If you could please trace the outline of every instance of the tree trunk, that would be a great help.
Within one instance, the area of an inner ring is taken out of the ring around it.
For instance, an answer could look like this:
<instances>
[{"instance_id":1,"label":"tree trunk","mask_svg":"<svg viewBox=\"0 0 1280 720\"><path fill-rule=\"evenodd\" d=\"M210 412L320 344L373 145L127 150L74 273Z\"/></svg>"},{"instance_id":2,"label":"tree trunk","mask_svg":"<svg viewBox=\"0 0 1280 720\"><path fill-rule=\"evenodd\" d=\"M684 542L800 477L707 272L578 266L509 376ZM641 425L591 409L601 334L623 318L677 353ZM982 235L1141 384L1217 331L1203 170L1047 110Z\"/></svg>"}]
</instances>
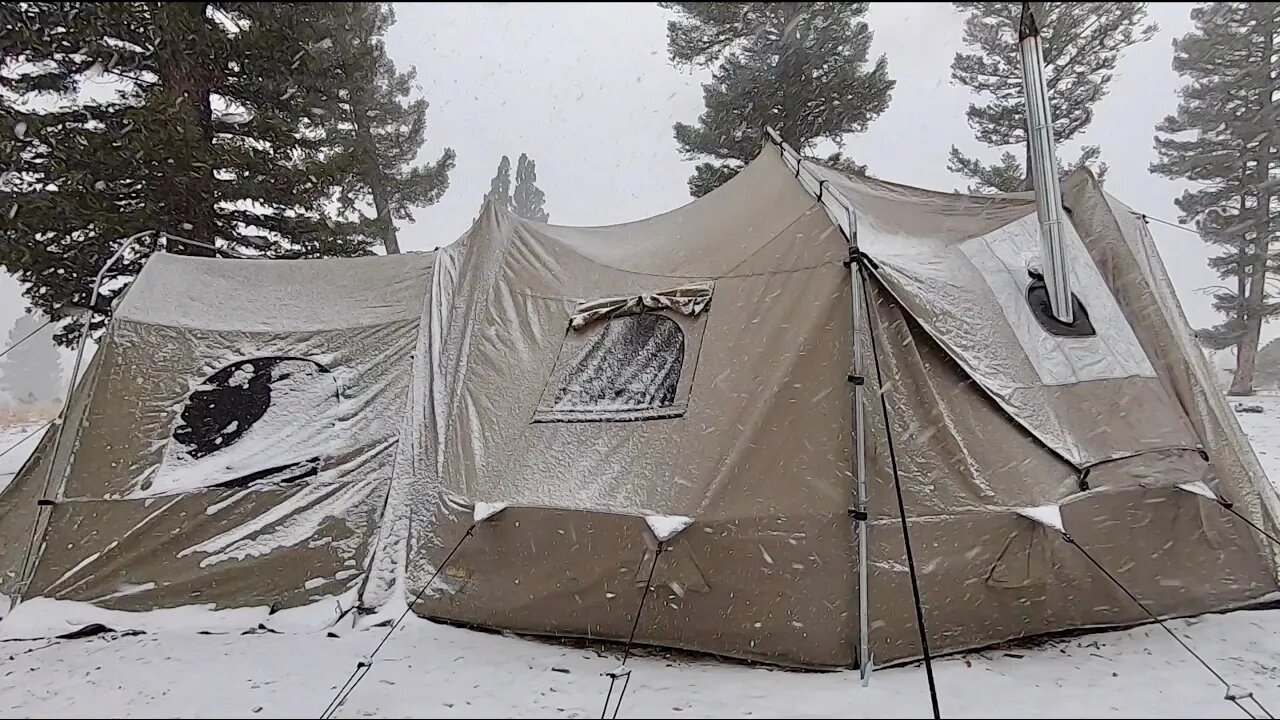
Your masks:
<instances>
[{"instance_id":1,"label":"tree trunk","mask_svg":"<svg viewBox=\"0 0 1280 720\"><path fill-rule=\"evenodd\" d=\"M159 229L210 244L215 243L217 235L211 96L215 77L210 56L209 29L206 24L206 3L164 3L155 8L155 25L159 35L156 51L160 90L169 113L166 119L173 134L172 161L161 165L161 197L166 206L168 227ZM210 256L216 254L210 249L175 243L169 250L176 253Z\"/></svg>"},{"instance_id":2,"label":"tree trunk","mask_svg":"<svg viewBox=\"0 0 1280 720\"><path fill-rule=\"evenodd\" d=\"M1270 139L1266 139L1258 145L1256 179L1257 197L1256 212L1260 215L1254 220L1255 236L1249 275L1249 293L1245 308L1246 316L1245 335L1238 347L1236 370L1230 393L1249 396L1254 392L1253 379L1266 299L1265 289L1271 232L1271 205L1270 170L1273 159ZM1261 61L1270 66L1275 50L1275 25L1269 18L1260 23L1260 33L1266 40ZM1268 84L1261 88L1263 118L1274 117L1275 104L1273 98L1275 88Z\"/></svg>"},{"instance_id":3,"label":"tree trunk","mask_svg":"<svg viewBox=\"0 0 1280 720\"><path fill-rule=\"evenodd\" d=\"M387 254L397 254L401 252L395 227L391 215L390 202L386 178L383 172L367 114L363 109L358 109L353 106L352 110L357 137L357 144L367 163L366 167L365 180L369 185L377 216L376 221Z\"/></svg>"},{"instance_id":4,"label":"tree trunk","mask_svg":"<svg viewBox=\"0 0 1280 720\"><path fill-rule=\"evenodd\" d=\"M796 80L805 69L800 58L796 57L801 44L798 37L799 18L803 12L798 3L789 3L784 6L785 20L782 31L782 51L779 58L778 72L781 77ZM800 153L804 153L806 144L809 138L802 137L801 126L804 99L793 92L794 81L784 83L783 97L779 98L781 109L781 115L775 128L784 141Z\"/></svg>"},{"instance_id":5,"label":"tree trunk","mask_svg":"<svg viewBox=\"0 0 1280 720\"><path fill-rule=\"evenodd\" d=\"M1032 158L1031 131L1028 123L1027 132L1027 139L1025 145L1025 175L1020 190L1025 192L1034 190L1034 182L1032 172Z\"/></svg>"},{"instance_id":6,"label":"tree trunk","mask_svg":"<svg viewBox=\"0 0 1280 720\"><path fill-rule=\"evenodd\" d=\"M1247 297L1249 293L1249 276L1245 271L1245 259L1250 245L1246 233L1241 233L1238 250L1237 287L1236 297L1238 304L1235 316L1242 326L1247 326L1249 315ZM1243 336L1235 345L1236 364L1230 389L1230 394L1249 394L1254 360L1248 362L1248 371L1244 372L1243 360L1247 352L1248 344ZM1246 195L1241 194L1238 201L1239 216L1243 217L1247 211ZM1248 183L1243 171L1240 181L1242 187ZM1250 379L1247 383L1246 378Z\"/></svg>"},{"instance_id":7,"label":"tree trunk","mask_svg":"<svg viewBox=\"0 0 1280 720\"><path fill-rule=\"evenodd\" d=\"M1232 395L1252 395L1254 391L1253 386L1253 380L1259 337L1259 333L1247 329L1245 338L1237 346L1236 366L1229 392Z\"/></svg>"}]
</instances>

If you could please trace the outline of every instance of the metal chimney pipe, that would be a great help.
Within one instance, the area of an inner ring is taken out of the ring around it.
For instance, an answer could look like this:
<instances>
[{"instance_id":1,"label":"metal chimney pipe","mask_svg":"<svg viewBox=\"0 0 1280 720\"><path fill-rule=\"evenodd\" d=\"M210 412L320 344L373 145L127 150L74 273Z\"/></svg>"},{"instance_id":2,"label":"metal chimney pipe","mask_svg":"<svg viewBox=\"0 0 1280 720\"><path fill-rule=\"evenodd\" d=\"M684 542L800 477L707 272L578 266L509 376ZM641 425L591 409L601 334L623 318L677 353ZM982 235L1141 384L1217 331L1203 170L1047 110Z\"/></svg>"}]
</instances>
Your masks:
<instances>
[{"instance_id":1,"label":"metal chimney pipe","mask_svg":"<svg viewBox=\"0 0 1280 720\"><path fill-rule=\"evenodd\" d=\"M1058 166L1054 146L1052 119L1045 76L1040 33L1029 3L1023 2L1019 38L1031 164L1029 169L1034 189L1041 235L1041 264L1053 315L1061 322L1071 324L1074 319L1061 213L1062 205Z\"/></svg>"}]
</instances>

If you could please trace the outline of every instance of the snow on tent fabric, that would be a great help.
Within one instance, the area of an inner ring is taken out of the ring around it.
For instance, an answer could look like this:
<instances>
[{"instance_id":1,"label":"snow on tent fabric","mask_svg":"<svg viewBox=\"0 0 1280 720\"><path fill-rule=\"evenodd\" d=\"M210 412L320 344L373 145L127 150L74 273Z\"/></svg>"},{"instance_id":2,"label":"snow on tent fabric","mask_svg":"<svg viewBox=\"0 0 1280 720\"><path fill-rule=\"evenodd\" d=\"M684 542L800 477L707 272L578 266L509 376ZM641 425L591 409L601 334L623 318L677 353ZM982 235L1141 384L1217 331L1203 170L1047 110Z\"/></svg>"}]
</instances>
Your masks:
<instances>
[{"instance_id":1,"label":"snow on tent fabric","mask_svg":"<svg viewBox=\"0 0 1280 720\"><path fill-rule=\"evenodd\" d=\"M1036 208L1030 196L975 197L914 189L813 167L814 183L771 146L726 185L673 212L620 226L576 228L530 223L490 205L461 240L432 254L328 261L225 261L157 255L148 262L107 329L95 362L72 397L65 443L45 442L0 500L0 592L23 599L49 598L132 612L188 605L293 607L349 596L366 608L409 602L420 616L534 634L626 640L642 595L654 593L634 631L638 642L803 667L845 667L859 662L853 442L867 443L869 644L881 665L920 656L895 490L900 481L932 650L949 652L1042 633L1146 621L1146 616L1060 535L1062 528L1159 616L1242 607L1278 590L1276 558L1247 524L1215 506L1220 497L1260 527L1275 529L1278 505L1194 343L1144 225L1082 172L1064 183L1070 283L1089 325L1068 333L1036 314ZM829 211L835 193L851 203L868 273L864 306L852 308L847 224ZM883 385L868 377L862 428L853 427L853 332L863 334L861 367L881 367ZM37 506L46 477L53 478L54 507ZM889 435L899 462L896 480L889 467ZM32 532L43 540L26 562Z\"/></svg>"},{"instance_id":2,"label":"snow on tent fabric","mask_svg":"<svg viewBox=\"0 0 1280 720\"><path fill-rule=\"evenodd\" d=\"M35 495L3 509L2 593L96 603L111 609L142 610L188 604L290 607L340 595L359 586L391 478L391 466L410 379L411 358L425 300L433 256L285 262L216 260L157 254L148 262L108 325L93 364L71 401L86 404L81 417L70 417L58 461L48 468L49 447L40 448L5 496ZM22 567L46 476L55 499L34 564L24 579Z\"/></svg>"}]
</instances>

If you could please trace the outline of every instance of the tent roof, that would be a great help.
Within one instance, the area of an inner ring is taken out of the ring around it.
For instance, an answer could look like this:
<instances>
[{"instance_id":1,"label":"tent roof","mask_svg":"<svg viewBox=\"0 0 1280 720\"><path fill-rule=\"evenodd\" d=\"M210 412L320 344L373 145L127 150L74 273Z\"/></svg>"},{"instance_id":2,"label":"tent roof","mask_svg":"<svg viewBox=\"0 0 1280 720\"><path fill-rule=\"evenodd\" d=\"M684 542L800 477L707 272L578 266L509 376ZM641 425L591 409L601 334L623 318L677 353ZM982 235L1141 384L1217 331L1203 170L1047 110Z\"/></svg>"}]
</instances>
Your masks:
<instances>
[{"instance_id":1,"label":"tent roof","mask_svg":"<svg viewBox=\"0 0 1280 720\"><path fill-rule=\"evenodd\" d=\"M125 295L114 316L120 320L206 330L265 331L306 331L365 326L420 317L435 252L368 257L307 260L230 260L155 253Z\"/></svg>"}]
</instances>

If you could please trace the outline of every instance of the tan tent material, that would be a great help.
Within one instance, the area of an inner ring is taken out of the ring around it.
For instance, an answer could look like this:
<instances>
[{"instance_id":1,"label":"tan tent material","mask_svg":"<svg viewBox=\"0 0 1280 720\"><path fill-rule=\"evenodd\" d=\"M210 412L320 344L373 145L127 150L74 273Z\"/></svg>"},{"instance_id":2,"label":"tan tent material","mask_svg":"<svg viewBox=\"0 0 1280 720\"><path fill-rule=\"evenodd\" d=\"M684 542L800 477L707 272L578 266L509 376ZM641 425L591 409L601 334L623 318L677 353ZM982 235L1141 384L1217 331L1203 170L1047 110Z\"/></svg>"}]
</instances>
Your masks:
<instances>
[{"instance_id":1,"label":"tan tent material","mask_svg":"<svg viewBox=\"0 0 1280 720\"><path fill-rule=\"evenodd\" d=\"M669 213L624 225L578 229L531 223L489 206L463 239L432 254L291 263L153 256L121 305L73 402L58 457L45 445L0 498L0 591L136 611L190 604L297 606L340 595L367 608L408 601L421 616L533 634L627 641L635 624L637 642L794 666L832 669L859 664L864 642L878 664L911 660L921 653L897 500L901 488L931 650L951 652L1044 633L1145 622L1146 614L1063 537L1065 532L1153 611L1165 617L1245 607L1278 590L1276 556L1255 531L1204 495L1206 487L1259 526L1274 531L1280 505L1202 360L1143 222L1082 171L1065 183L1067 265L1081 318L1065 327L1044 316L1034 200L937 193L836 173L772 145L721 189ZM67 474L25 584L15 537L31 536L40 485L50 463ZM859 552L858 474L866 481L866 556ZM858 297L850 280L866 273Z\"/></svg>"},{"instance_id":2,"label":"tan tent material","mask_svg":"<svg viewBox=\"0 0 1280 720\"><path fill-rule=\"evenodd\" d=\"M71 466L42 536L36 567L25 587L15 560L25 543L10 542L10 533L30 526L47 470L44 446L3 495L3 593L90 602L113 609L141 610L187 604L294 606L341 594L360 579L387 495L401 414L405 411L413 352L424 305L433 256L287 262L214 260L158 254L151 259L114 314L91 367L72 398L72 410L54 473ZM229 404L240 412L218 415Z\"/></svg>"}]
</instances>

